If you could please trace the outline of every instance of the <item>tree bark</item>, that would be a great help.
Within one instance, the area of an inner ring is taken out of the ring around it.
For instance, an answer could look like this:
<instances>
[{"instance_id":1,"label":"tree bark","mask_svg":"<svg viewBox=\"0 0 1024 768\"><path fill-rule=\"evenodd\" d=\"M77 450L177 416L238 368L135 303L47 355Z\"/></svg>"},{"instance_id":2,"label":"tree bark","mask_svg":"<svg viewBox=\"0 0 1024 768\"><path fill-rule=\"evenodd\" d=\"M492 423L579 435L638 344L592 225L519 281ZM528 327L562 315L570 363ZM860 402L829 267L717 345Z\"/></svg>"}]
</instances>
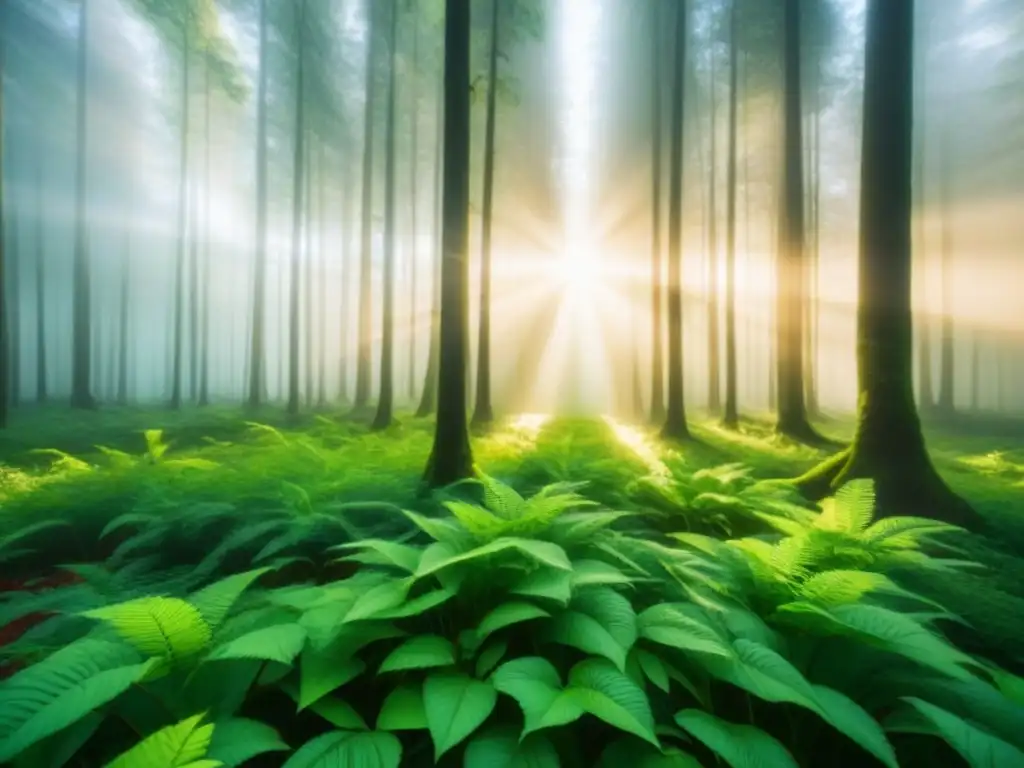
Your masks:
<instances>
[{"instance_id":1,"label":"tree bark","mask_svg":"<svg viewBox=\"0 0 1024 768\"><path fill-rule=\"evenodd\" d=\"M729 96L726 201L726 264L725 287L725 394L723 426L735 430L739 426L736 320L736 241L737 219L736 214L737 174L738 40L738 0L732 0L730 11Z\"/></svg>"},{"instance_id":2,"label":"tree bark","mask_svg":"<svg viewBox=\"0 0 1024 768\"><path fill-rule=\"evenodd\" d=\"M300 301L301 287L302 225L304 197L306 111L305 106L305 58L303 46L306 0L298 0L295 6L297 35L299 39L298 52L295 112L296 118L293 171L292 249L290 268L290 279L288 369L287 413L293 417L298 415L300 408Z\"/></svg>"},{"instance_id":3,"label":"tree bark","mask_svg":"<svg viewBox=\"0 0 1024 768\"><path fill-rule=\"evenodd\" d=\"M670 147L669 219L668 224L668 392L666 418L662 431L664 437L670 439L685 439L689 437L684 400L682 310L682 212L684 124L684 91L686 72L687 4L685 0L676 3Z\"/></svg>"},{"instance_id":4,"label":"tree bark","mask_svg":"<svg viewBox=\"0 0 1024 768\"><path fill-rule=\"evenodd\" d=\"M203 243L202 278L199 340L200 348L198 406L203 407L209 404L210 392L210 308L212 296L211 283L212 275L211 208L210 204L212 195L211 154L211 101L210 66L209 56L205 56L204 76L204 181L202 186L204 198L204 207L203 222L204 226Z\"/></svg>"},{"instance_id":5,"label":"tree bark","mask_svg":"<svg viewBox=\"0 0 1024 768\"><path fill-rule=\"evenodd\" d=\"M937 410L947 416L955 412L954 326L953 313L953 225L950 201L951 169L950 154L952 149L949 137L950 130L948 124L943 127L942 155L940 175L941 203L941 265L942 305L940 363L940 378Z\"/></svg>"},{"instance_id":6,"label":"tree bark","mask_svg":"<svg viewBox=\"0 0 1024 768\"><path fill-rule=\"evenodd\" d=\"M662 278L662 245L661 241L662 219L662 164L663 160L662 139L662 101L663 93L662 72L664 64L660 10L662 5L656 2L652 9L652 31L651 38L652 60L652 170L651 273L651 342L652 346L651 367L652 383L650 413L651 423L662 424L666 416L665 407L664 332L663 297L665 288Z\"/></svg>"},{"instance_id":7,"label":"tree bark","mask_svg":"<svg viewBox=\"0 0 1024 768\"><path fill-rule=\"evenodd\" d=\"M177 251L175 264L172 375L170 405L172 409L180 409L182 402L184 339L184 291L186 260L187 234L189 158L188 152L189 144L190 100L189 95L190 83L191 45L187 18L183 16L182 24L183 44L180 151L179 160L179 204L177 228Z\"/></svg>"},{"instance_id":8,"label":"tree bark","mask_svg":"<svg viewBox=\"0 0 1024 768\"><path fill-rule=\"evenodd\" d=\"M410 121L411 125L410 148L410 186L409 199L411 234L409 250L409 293L408 389L407 395L410 402L415 402L417 387L418 285L418 211L417 207L419 187L418 175L419 165L419 91L418 84L414 79L410 91ZM409 9L412 14L413 36L412 66L414 72L418 72L419 62L419 22L416 3L409 3Z\"/></svg>"},{"instance_id":9,"label":"tree bark","mask_svg":"<svg viewBox=\"0 0 1024 768\"><path fill-rule=\"evenodd\" d=\"M913 71L913 0L870 0L868 7L861 174L859 280L857 340L859 406L856 433L851 446L796 482L808 493L818 497L830 494L849 479L864 477L874 479L879 515L913 515L935 518L970 527L978 526L977 515L942 482L930 461L914 402L911 270Z\"/></svg>"},{"instance_id":10,"label":"tree bark","mask_svg":"<svg viewBox=\"0 0 1024 768\"><path fill-rule=\"evenodd\" d=\"M469 279L468 260L470 141L470 0L446 0L445 35L443 230L438 409L433 445L423 480L428 488L442 487L471 476L474 471L468 432L466 405L467 373L466 367L468 288Z\"/></svg>"},{"instance_id":11,"label":"tree bark","mask_svg":"<svg viewBox=\"0 0 1024 768\"><path fill-rule=\"evenodd\" d=\"M79 39L77 65L77 100L76 161L75 181L76 187L72 315L72 377L71 408L93 409L96 404L91 392L92 319L91 304L91 270L88 243L86 206L87 184L88 73L89 51L88 0L80 0L79 17Z\"/></svg>"},{"instance_id":12,"label":"tree bark","mask_svg":"<svg viewBox=\"0 0 1024 768\"><path fill-rule=\"evenodd\" d=\"M708 195L708 399L708 411L713 415L719 414L721 407L720 344L720 314L718 264L717 153L717 102L715 54L713 48L710 53L711 59L709 93L709 153L710 157Z\"/></svg>"}]
</instances>

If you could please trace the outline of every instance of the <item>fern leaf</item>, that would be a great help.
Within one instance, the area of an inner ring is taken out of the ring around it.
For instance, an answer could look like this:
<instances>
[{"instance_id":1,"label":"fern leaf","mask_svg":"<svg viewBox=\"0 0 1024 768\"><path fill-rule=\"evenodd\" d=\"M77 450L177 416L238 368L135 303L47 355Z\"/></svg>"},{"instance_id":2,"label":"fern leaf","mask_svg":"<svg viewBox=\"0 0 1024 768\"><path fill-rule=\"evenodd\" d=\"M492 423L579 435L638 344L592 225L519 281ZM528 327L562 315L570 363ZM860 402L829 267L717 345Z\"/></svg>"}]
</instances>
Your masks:
<instances>
[{"instance_id":1,"label":"fern leaf","mask_svg":"<svg viewBox=\"0 0 1024 768\"><path fill-rule=\"evenodd\" d=\"M229 576L205 587L190 596L189 601L199 612L211 629L216 629L221 623L242 594L259 578L272 569L264 567Z\"/></svg>"},{"instance_id":2,"label":"fern leaf","mask_svg":"<svg viewBox=\"0 0 1024 768\"><path fill-rule=\"evenodd\" d=\"M150 735L108 764L106 768L148 768L156 766L163 768L195 768L205 756L214 732L214 724L201 724L205 716L201 714L183 720L176 724L168 726ZM213 761L211 766L220 766L219 762Z\"/></svg>"},{"instance_id":3,"label":"fern leaf","mask_svg":"<svg viewBox=\"0 0 1024 768\"><path fill-rule=\"evenodd\" d=\"M483 473L479 478L484 488L484 501L486 508L500 518L507 520L512 520L521 516L525 507L526 503L522 496L511 487Z\"/></svg>"},{"instance_id":4,"label":"fern leaf","mask_svg":"<svg viewBox=\"0 0 1024 768\"><path fill-rule=\"evenodd\" d=\"M211 640L211 629L197 608L185 601L177 598L145 597L85 612L80 615L101 621L109 625L124 639L142 653L150 657L164 657L175 663L180 663L204 651Z\"/></svg>"},{"instance_id":5,"label":"fern leaf","mask_svg":"<svg viewBox=\"0 0 1024 768\"><path fill-rule=\"evenodd\" d=\"M842 531L851 534L860 534L869 526L874 515L875 503L875 493L873 481L868 479L855 479L844 484L836 493L834 497L836 519Z\"/></svg>"}]
</instances>

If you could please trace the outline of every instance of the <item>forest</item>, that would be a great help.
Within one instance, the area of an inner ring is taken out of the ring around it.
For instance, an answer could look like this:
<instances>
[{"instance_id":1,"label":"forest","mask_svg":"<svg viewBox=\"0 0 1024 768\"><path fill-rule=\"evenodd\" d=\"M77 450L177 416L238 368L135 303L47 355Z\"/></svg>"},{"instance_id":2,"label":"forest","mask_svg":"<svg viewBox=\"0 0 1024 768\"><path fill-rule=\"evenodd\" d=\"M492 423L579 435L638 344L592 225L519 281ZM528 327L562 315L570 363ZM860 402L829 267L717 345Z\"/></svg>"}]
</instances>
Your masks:
<instances>
[{"instance_id":1,"label":"forest","mask_svg":"<svg viewBox=\"0 0 1024 768\"><path fill-rule=\"evenodd\" d=\"M0 767L82 768L1024 768L1024 317L1019 300L1024 254L1024 4L1017 0L0 0Z\"/></svg>"}]
</instances>

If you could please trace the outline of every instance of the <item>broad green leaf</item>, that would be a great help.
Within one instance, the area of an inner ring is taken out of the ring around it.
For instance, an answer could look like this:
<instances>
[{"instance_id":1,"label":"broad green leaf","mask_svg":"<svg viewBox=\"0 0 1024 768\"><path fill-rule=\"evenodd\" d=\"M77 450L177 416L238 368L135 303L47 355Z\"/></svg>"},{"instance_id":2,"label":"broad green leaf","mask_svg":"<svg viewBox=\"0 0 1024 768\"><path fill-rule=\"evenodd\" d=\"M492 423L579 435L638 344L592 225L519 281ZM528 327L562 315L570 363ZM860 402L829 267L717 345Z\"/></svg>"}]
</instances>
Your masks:
<instances>
[{"instance_id":1,"label":"broad green leaf","mask_svg":"<svg viewBox=\"0 0 1024 768\"><path fill-rule=\"evenodd\" d=\"M476 676L482 679L488 675L504 657L508 650L508 643L504 640L497 640L486 646L479 654L477 658L475 669Z\"/></svg>"},{"instance_id":2,"label":"broad green leaf","mask_svg":"<svg viewBox=\"0 0 1024 768\"><path fill-rule=\"evenodd\" d=\"M371 588L356 599L354 603L344 616L344 622L348 622L373 618L386 611L396 609L405 602L412 583L410 579L393 579Z\"/></svg>"},{"instance_id":3,"label":"broad green leaf","mask_svg":"<svg viewBox=\"0 0 1024 768\"><path fill-rule=\"evenodd\" d=\"M191 595L188 600L198 611L210 627L216 629L220 624L242 594L260 577L271 570L270 568L260 568L241 573L232 575L220 580L201 589Z\"/></svg>"},{"instance_id":4,"label":"broad green leaf","mask_svg":"<svg viewBox=\"0 0 1024 768\"><path fill-rule=\"evenodd\" d=\"M817 712L819 711L814 691L810 683L791 663L774 651L753 641L738 639L732 644L737 656L733 659L710 657L704 660L703 666L715 676L739 687L768 702L789 702Z\"/></svg>"},{"instance_id":5,"label":"broad green leaf","mask_svg":"<svg viewBox=\"0 0 1024 768\"><path fill-rule=\"evenodd\" d=\"M485 475L481 475L480 480L484 489L484 502L488 510L504 520L513 520L519 518L522 514L526 504L522 496L509 486L495 479Z\"/></svg>"},{"instance_id":6,"label":"broad green leaf","mask_svg":"<svg viewBox=\"0 0 1024 768\"><path fill-rule=\"evenodd\" d=\"M579 649L587 653L603 657L611 661L620 670L625 671L627 651L598 620L584 613L568 610L554 617L544 635L547 640Z\"/></svg>"},{"instance_id":7,"label":"broad green leaf","mask_svg":"<svg viewBox=\"0 0 1024 768\"><path fill-rule=\"evenodd\" d=\"M650 641L681 650L701 653L728 658L734 655L717 630L685 614L671 603L652 606L641 613L638 617L639 636Z\"/></svg>"},{"instance_id":8,"label":"broad green leaf","mask_svg":"<svg viewBox=\"0 0 1024 768\"><path fill-rule=\"evenodd\" d=\"M704 711L689 709L675 714L675 721L733 768L799 768L797 762L781 743L767 733L751 725L738 725L720 719Z\"/></svg>"},{"instance_id":9,"label":"broad green leaf","mask_svg":"<svg viewBox=\"0 0 1024 768\"><path fill-rule=\"evenodd\" d=\"M435 761L474 732L490 715L496 705L497 692L492 684L463 675L448 673L435 673L426 678L423 689L423 697L428 726L435 748Z\"/></svg>"},{"instance_id":10,"label":"broad green leaf","mask_svg":"<svg viewBox=\"0 0 1024 768\"><path fill-rule=\"evenodd\" d=\"M107 764L107 768L150 768L157 765L163 768L188 768L205 757L214 732L214 724L201 724L205 715L195 715L174 725L168 726L150 735L114 760Z\"/></svg>"},{"instance_id":11,"label":"broad green leaf","mask_svg":"<svg viewBox=\"0 0 1024 768\"><path fill-rule=\"evenodd\" d=\"M357 554L343 559L357 560L366 564L390 566L396 567L411 574L415 572L422 554L422 548L411 545L380 539L371 539L338 545L331 548L337 550L358 550Z\"/></svg>"},{"instance_id":12,"label":"broad green leaf","mask_svg":"<svg viewBox=\"0 0 1024 768\"><path fill-rule=\"evenodd\" d=\"M300 710L305 708L359 676L367 668L363 659L343 653L337 642L324 649L318 649L307 647L301 653L299 666L300 674L298 706Z\"/></svg>"},{"instance_id":13,"label":"broad green leaf","mask_svg":"<svg viewBox=\"0 0 1024 768\"><path fill-rule=\"evenodd\" d=\"M397 687L388 695L383 704L377 720L376 729L383 731L424 730L428 727L423 700L422 684L405 684Z\"/></svg>"},{"instance_id":14,"label":"broad green leaf","mask_svg":"<svg viewBox=\"0 0 1024 768\"><path fill-rule=\"evenodd\" d=\"M539 618L550 617L548 612L530 603L519 601L512 601L501 605L489 612L481 621L476 630L478 637L482 640L492 633L511 625Z\"/></svg>"},{"instance_id":15,"label":"broad green leaf","mask_svg":"<svg viewBox=\"0 0 1024 768\"><path fill-rule=\"evenodd\" d=\"M410 599L394 608L379 611L374 614L374 618L384 620L407 618L421 616L434 608L447 602L457 594L456 590L443 587Z\"/></svg>"},{"instance_id":16,"label":"broad green leaf","mask_svg":"<svg viewBox=\"0 0 1024 768\"><path fill-rule=\"evenodd\" d=\"M305 743L289 757L281 768L349 768L399 768L402 754L401 742L392 734L379 731L356 732L336 730L320 735Z\"/></svg>"},{"instance_id":17,"label":"broad green leaf","mask_svg":"<svg viewBox=\"0 0 1024 768\"><path fill-rule=\"evenodd\" d=\"M134 683L145 677L155 662L140 662L138 653L127 645L86 637L56 652L34 665L15 674L0 687L0 765L34 744L75 723L122 694Z\"/></svg>"},{"instance_id":18,"label":"broad green leaf","mask_svg":"<svg viewBox=\"0 0 1024 768\"><path fill-rule=\"evenodd\" d=\"M507 553L515 553L526 557L529 561L564 571L572 571L572 566L564 549L555 544L542 541L512 537L503 537L440 561L429 563L422 562L416 574L416 578L423 578L456 565Z\"/></svg>"},{"instance_id":19,"label":"broad green leaf","mask_svg":"<svg viewBox=\"0 0 1024 768\"><path fill-rule=\"evenodd\" d=\"M589 659L575 665L570 672L569 683L566 693L582 710L621 730L634 735L660 749L660 744L655 733L654 719L646 694L627 675L603 659Z\"/></svg>"},{"instance_id":20,"label":"broad green leaf","mask_svg":"<svg viewBox=\"0 0 1024 768\"><path fill-rule=\"evenodd\" d=\"M585 614L596 620L626 652L636 643L638 632L637 616L630 603L624 596L609 586L588 588L577 592L571 603L572 610Z\"/></svg>"},{"instance_id":21,"label":"broad green leaf","mask_svg":"<svg viewBox=\"0 0 1024 768\"><path fill-rule=\"evenodd\" d=\"M302 650L306 640L306 632L299 624L281 624L251 631L218 647L208 656L209 660L235 659L244 658L271 661L289 665Z\"/></svg>"},{"instance_id":22,"label":"broad green leaf","mask_svg":"<svg viewBox=\"0 0 1024 768\"><path fill-rule=\"evenodd\" d=\"M458 500L449 500L442 503L464 529L479 539L486 539L500 535L507 521L505 521L484 507Z\"/></svg>"},{"instance_id":23,"label":"broad green leaf","mask_svg":"<svg viewBox=\"0 0 1024 768\"><path fill-rule=\"evenodd\" d=\"M366 731L368 727L361 714L357 712L353 706L346 701L331 695L328 695L318 700L307 708L308 710L316 714L337 728L353 731Z\"/></svg>"},{"instance_id":24,"label":"broad green leaf","mask_svg":"<svg viewBox=\"0 0 1024 768\"><path fill-rule=\"evenodd\" d=\"M546 568L542 568L532 572L524 577L510 592L516 595L549 599L561 605L566 605L571 598L573 573L566 571Z\"/></svg>"},{"instance_id":25,"label":"broad green leaf","mask_svg":"<svg viewBox=\"0 0 1024 768\"><path fill-rule=\"evenodd\" d=\"M574 588L603 585L631 585L635 580L624 573L619 569L612 565L599 560L582 559L573 562L573 569L572 582Z\"/></svg>"},{"instance_id":26,"label":"broad green leaf","mask_svg":"<svg viewBox=\"0 0 1024 768\"><path fill-rule=\"evenodd\" d=\"M256 756L272 752L289 751L289 746L283 742L275 729L261 722L245 718L233 718L215 722L213 736L206 753L206 757L221 764L226 768L235 768L244 764Z\"/></svg>"},{"instance_id":27,"label":"broad green leaf","mask_svg":"<svg viewBox=\"0 0 1024 768\"><path fill-rule=\"evenodd\" d=\"M640 648L634 648L632 653L645 677L661 691L668 693L670 688L670 679L668 671L661 659L655 654Z\"/></svg>"},{"instance_id":28,"label":"broad green leaf","mask_svg":"<svg viewBox=\"0 0 1024 768\"><path fill-rule=\"evenodd\" d=\"M444 638L436 635L421 635L410 638L391 652L383 661L378 671L379 673L392 672L414 669L423 669L449 666L455 664L455 650L451 642Z\"/></svg>"},{"instance_id":29,"label":"broad green leaf","mask_svg":"<svg viewBox=\"0 0 1024 768\"><path fill-rule=\"evenodd\" d=\"M558 672L550 662L540 657L522 657L502 664L491 676L491 681L495 689L515 699L524 713L525 724L523 735L545 728L556 727L577 721L585 711L565 694Z\"/></svg>"},{"instance_id":30,"label":"broad green leaf","mask_svg":"<svg viewBox=\"0 0 1024 768\"><path fill-rule=\"evenodd\" d=\"M83 616L101 621L112 627L118 634L142 653L150 657L164 657L176 662L183 662L197 655L206 649L212 636L210 627L196 607L181 599L162 597L145 597L84 612Z\"/></svg>"},{"instance_id":31,"label":"broad green leaf","mask_svg":"<svg viewBox=\"0 0 1024 768\"><path fill-rule=\"evenodd\" d=\"M956 750L972 768L999 768L1015 766L1024 766L1024 752L973 724L954 714L923 700L911 696L903 699L930 725L934 732Z\"/></svg>"},{"instance_id":32,"label":"broad green leaf","mask_svg":"<svg viewBox=\"0 0 1024 768\"><path fill-rule=\"evenodd\" d=\"M103 723L106 713L101 710L90 714L22 752L12 764L13 768L63 768L96 732Z\"/></svg>"},{"instance_id":33,"label":"broad green leaf","mask_svg":"<svg viewBox=\"0 0 1024 768\"><path fill-rule=\"evenodd\" d=\"M889 768L899 768L896 755L881 726L871 715L855 702L840 692L824 686L814 685L813 688L820 715L835 728L855 742Z\"/></svg>"},{"instance_id":34,"label":"broad green leaf","mask_svg":"<svg viewBox=\"0 0 1024 768\"><path fill-rule=\"evenodd\" d=\"M508 727L493 727L481 731L471 739L467 745L463 761L463 768L560 768L561 764L556 750L549 740L540 734L531 734L522 739L516 729Z\"/></svg>"}]
</instances>

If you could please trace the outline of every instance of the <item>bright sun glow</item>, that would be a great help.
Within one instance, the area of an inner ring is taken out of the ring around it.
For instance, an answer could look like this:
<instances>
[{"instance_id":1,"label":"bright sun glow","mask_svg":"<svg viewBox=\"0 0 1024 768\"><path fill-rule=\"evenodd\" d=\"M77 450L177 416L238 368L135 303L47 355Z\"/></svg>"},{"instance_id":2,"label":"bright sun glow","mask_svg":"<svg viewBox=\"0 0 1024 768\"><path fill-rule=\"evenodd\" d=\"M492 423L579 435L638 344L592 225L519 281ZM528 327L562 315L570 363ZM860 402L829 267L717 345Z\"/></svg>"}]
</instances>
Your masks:
<instances>
[{"instance_id":1,"label":"bright sun glow","mask_svg":"<svg viewBox=\"0 0 1024 768\"><path fill-rule=\"evenodd\" d=\"M604 420L618 440L627 447L631 449L644 464L652 475L659 478L667 478L670 474L668 468L664 462L656 442L648 435L636 428L622 423L610 416L603 416Z\"/></svg>"}]
</instances>

